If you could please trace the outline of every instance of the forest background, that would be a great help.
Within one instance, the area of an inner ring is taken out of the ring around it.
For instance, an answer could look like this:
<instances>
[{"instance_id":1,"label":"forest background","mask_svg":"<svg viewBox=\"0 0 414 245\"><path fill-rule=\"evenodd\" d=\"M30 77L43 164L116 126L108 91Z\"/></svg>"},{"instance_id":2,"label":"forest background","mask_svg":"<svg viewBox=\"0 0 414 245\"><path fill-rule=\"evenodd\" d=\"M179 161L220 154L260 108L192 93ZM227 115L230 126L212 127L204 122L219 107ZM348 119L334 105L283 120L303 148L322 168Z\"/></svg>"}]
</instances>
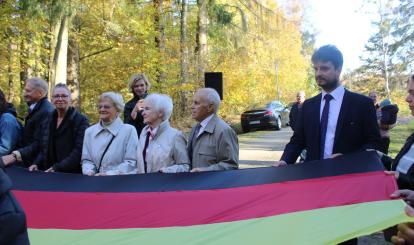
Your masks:
<instances>
[{"instance_id":1,"label":"forest background","mask_svg":"<svg viewBox=\"0 0 414 245\"><path fill-rule=\"evenodd\" d=\"M297 90L305 90L309 96L318 93L309 59L315 48L315 33L310 22L303 17L306 9L306 0L286 1L283 7L273 0L177 0L173 1L159 0L0 0L0 85L8 100L16 106L20 117L24 116L27 108L22 95L25 79L35 76L45 78L51 88L58 83L66 83L70 86L74 105L96 123L97 118L96 105L98 96L105 91L119 91L127 102L132 96L127 85L132 74L142 72L148 76L152 84L150 92L167 93L174 99L173 121L176 126L185 127L191 125L190 114L191 99L195 90L204 84L204 72L223 72L224 82L224 98L219 114L227 121L237 120L242 111L279 99L287 103L295 100ZM371 90L379 91L381 98L389 97L405 111L404 92L407 79L414 69L413 55L414 27L414 2L407 0L367 0L366 4L375 6L379 17L372 21L377 30L367 43L360 67L343 75L345 85L352 90L366 94Z\"/></svg>"}]
</instances>

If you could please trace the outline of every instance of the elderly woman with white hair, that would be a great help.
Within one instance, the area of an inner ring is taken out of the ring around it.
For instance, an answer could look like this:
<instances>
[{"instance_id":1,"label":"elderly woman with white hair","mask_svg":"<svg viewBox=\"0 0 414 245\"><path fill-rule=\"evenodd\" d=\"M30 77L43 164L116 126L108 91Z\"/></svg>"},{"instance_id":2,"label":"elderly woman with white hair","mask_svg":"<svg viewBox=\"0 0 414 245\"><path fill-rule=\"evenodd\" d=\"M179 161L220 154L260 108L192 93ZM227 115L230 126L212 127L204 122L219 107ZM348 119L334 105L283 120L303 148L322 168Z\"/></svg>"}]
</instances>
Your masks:
<instances>
[{"instance_id":1,"label":"elderly woman with white hair","mask_svg":"<svg viewBox=\"0 0 414 245\"><path fill-rule=\"evenodd\" d=\"M119 117L124 107L123 99L121 95L113 92L106 92L101 95L99 99L98 109L100 121L86 130L84 139L81 164L82 164L82 173L85 175L93 175L97 176L108 175L136 174L138 172L137 167L137 157L136 150L138 146L138 138L134 127L128 124L124 124Z\"/></svg>"},{"instance_id":2,"label":"elderly woman with white hair","mask_svg":"<svg viewBox=\"0 0 414 245\"><path fill-rule=\"evenodd\" d=\"M145 173L156 172L171 173L184 172L188 172L190 161L186 151L186 141L182 132L170 126L169 121L173 108L173 104L171 99L169 96L162 94L152 94L147 96L145 100L142 114L145 124L147 124L142 131L139 141L138 157L142 159L141 164L137 167L142 169Z\"/></svg>"}]
</instances>

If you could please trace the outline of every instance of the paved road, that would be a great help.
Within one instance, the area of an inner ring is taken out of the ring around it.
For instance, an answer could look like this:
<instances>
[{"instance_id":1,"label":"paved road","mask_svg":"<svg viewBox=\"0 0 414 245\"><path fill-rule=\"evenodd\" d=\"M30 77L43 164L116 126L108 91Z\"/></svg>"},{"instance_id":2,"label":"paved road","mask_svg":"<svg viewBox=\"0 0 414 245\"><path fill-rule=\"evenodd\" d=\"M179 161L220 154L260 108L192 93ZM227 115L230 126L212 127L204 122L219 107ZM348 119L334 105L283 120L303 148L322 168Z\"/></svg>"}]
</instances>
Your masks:
<instances>
[{"instance_id":1,"label":"paved road","mask_svg":"<svg viewBox=\"0 0 414 245\"><path fill-rule=\"evenodd\" d=\"M240 160L240 167L242 168L261 167L270 166L274 161L279 160L285 145L289 140L293 132L290 128L286 127L279 131L270 130L260 131L255 131L244 134L238 135L240 148L239 156ZM376 233L369 236L359 238L358 245L387 245L392 244L384 241L382 233Z\"/></svg>"},{"instance_id":2,"label":"paved road","mask_svg":"<svg viewBox=\"0 0 414 245\"><path fill-rule=\"evenodd\" d=\"M289 140L292 134L292 130L286 127L279 131L272 130L260 131L255 131L244 134L239 135L240 155L240 163L242 168L249 167L266 166L270 166L273 162L279 159L283 151L285 145Z\"/></svg>"}]
</instances>

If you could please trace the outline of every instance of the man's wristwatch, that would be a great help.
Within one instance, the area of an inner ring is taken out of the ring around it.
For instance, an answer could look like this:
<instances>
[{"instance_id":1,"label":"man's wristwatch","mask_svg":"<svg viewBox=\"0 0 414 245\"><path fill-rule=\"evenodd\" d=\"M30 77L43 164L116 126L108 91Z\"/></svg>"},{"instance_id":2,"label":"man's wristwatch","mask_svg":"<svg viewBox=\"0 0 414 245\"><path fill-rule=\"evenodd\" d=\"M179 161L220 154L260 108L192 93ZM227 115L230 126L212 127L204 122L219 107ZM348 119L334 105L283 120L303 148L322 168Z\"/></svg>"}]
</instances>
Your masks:
<instances>
[{"instance_id":1,"label":"man's wristwatch","mask_svg":"<svg viewBox=\"0 0 414 245\"><path fill-rule=\"evenodd\" d=\"M14 158L16 162L17 160L17 155L15 153L11 153L11 154Z\"/></svg>"}]
</instances>

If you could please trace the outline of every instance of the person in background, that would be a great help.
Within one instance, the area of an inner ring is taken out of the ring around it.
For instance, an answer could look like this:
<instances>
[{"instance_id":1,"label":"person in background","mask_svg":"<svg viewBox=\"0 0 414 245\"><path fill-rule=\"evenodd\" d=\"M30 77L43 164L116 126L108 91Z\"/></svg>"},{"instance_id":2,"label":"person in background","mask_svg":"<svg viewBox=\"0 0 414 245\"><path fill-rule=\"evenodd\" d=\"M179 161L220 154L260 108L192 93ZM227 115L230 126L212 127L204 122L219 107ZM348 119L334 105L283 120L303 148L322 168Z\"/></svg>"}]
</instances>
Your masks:
<instances>
[{"instance_id":1,"label":"person in background","mask_svg":"<svg viewBox=\"0 0 414 245\"><path fill-rule=\"evenodd\" d=\"M137 173L137 157L138 137L133 126L123 123L119 116L122 112L124 108L123 99L121 95L113 92L106 92L101 95L99 99L98 109L99 117L99 122L85 130L85 134L81 158L82 172L85 175L94 176L112 175L133 174Z\"/></svg>"},{"instance_id":2,"label":"person in background","mask_svg":"<svg viewBox=\"0 0 414 245\"><path fill-rule=\"evenodd\" d=\"M393 128L394 128L397 122L397 116L399 109L397 105L395 104L391 104L391 102L389 99L385 99L379 104L380 106L380 111L381 115L379 120L378 121L380 130L381 138L381 142L379 150L386 154L388 154L389 147L390 143L390 135L389 131Z\"/></svg>"},{"instance_id":3,"label":"person in background","mask_svg":"<svg viewBox=\"0 0 414 245\"><path fill-rule=\"evenodd\" d=\"M6 100L3 92L0 88L0 158L0 165L3 161L3 157L11 153L16 146L21 136L21 126L17 120L15 116L9 109L9 105Z\"/></svg>"},{"instance_id":4,"label":"person in background","mask_svg":"<svg viewBox=\"0 0 414 245\"><path fill-rule=\"evenodd\" d=\"M381 140L379 145L378 150L384 153L384 154L388 154L388 152L390 141L390 136L389 132L396 124L396 115L398 112L398 107L395 105L391 105L390 99L385 99L380 103L378 103L378 94L374 91L369 92L369 96L372 100L376 109L376 114L379 127L380 131ZM390 114L394 114L395 116L391 118ZM390 119L395 119L395 121L390 120Z\"/></svg>"},{"instance_id":5,"label":"person in background","mask_svg":"<svg viewBox=\"0 0 414 245\"><path fill-rule=\"evenodd\" d=\"M139 148L138 152L139 158L142 157L142 161L138 161L143 163L143 169L145 173L156 172L172 173L181 172L188 172L190 167L190 161L186 151L186 141L182 132L170 126L169 121L173 108L173 103L171 99L168 95L160 94L149 94L144 102L142 116L146 125L141 134ZM141 164L138 164L139 169Z\"/></svg>"},{"instance_id":6,"label":"person in background","mask_svg":"<svg viewBox=\"0 0 414 245\"><path fill-rule=\"evenodd\" d=\"M124 122L134 126L137 132L138 137L140 136L141 132L145 125L143 121L142 113L143 107L143 101L148 94L148 90L149 90L151 86L149 81L147 77L146 77L144 73L134 74L131 78L129 84L129 91L133 94L133 98L125 104L124 117Z\"/></svg>"},{"instance_id":7,"label":"person in background","mask_svg":"<svg viewBox=\"0 0 414 245\"><path fill-rule=\"evenodd\" d=\"M378 113L378 112L380 108L378 100L378 95L376 91L371 91L368 95L372 100L377 113L377 118L381 117L380 116Z\"/></svg>"},{"instance_id":8,"label":"person in background","mask_svg":"<svg viewBox=\"0 0 414 245\"><path fill-rule=\"evenodd\" d=\"M295 131L295 127L297 119L302 107L303 103L305 100L305 92L303 91L299 91L296 96L296 102L293 104L289 114L289 124L293 131L294 129Z\"/></svg>"},{"instance_id":9,"label":"person in background","mask_svg":"<svg viewBox=\"0 0 414 245\"><path fill-rule=\"evenodd\" d=\"M25 123L23 128L21 140L18 146L19 148L2 159L6 165L17 161L22 162L23 166L28 167L32 164L35 159L38 145L36 140L40 135L41 127L43 122L49 113L51 113L54 109L50 102L47 100L48 84L43 79L37 78L31 78L26 81L24 92L24 99L29 105L28 115L25 118Z\"/></svg>"},{"instance_id":10,"label":"person in background","mask_svg":"<svg viewBox=\"0 0 414 245\"><path fill-rule=\"evenodd\" d=\"M74 108L71 105L71 94L69 88L64 84L57 84L54 88L52 94L52 100L55 110L49 114L42 125L41 136L38 140L39 146L37 157L29 168L30 171L37 170L42 170L48 172L57 172L80 173L81 169L80 162L81 158L84 133L89 126L88 119Z\"/></svg>"},{"instance_id":11,"label":"person in background","mask_svg":"<svg viewBox=\"0 0 414 245\"><path fill-rule=\"evenodd\" d=\"M217 92L211 88L202 88L197 91L193 98L192 108L192 118L199 122L191 129L187 150L191 161L192 167L191 172L210 171L226 170L238 168L239 148L237 135L231 127L221 119L217 115L220 103L220 98Z\"/></svg>"}]
</instances>

